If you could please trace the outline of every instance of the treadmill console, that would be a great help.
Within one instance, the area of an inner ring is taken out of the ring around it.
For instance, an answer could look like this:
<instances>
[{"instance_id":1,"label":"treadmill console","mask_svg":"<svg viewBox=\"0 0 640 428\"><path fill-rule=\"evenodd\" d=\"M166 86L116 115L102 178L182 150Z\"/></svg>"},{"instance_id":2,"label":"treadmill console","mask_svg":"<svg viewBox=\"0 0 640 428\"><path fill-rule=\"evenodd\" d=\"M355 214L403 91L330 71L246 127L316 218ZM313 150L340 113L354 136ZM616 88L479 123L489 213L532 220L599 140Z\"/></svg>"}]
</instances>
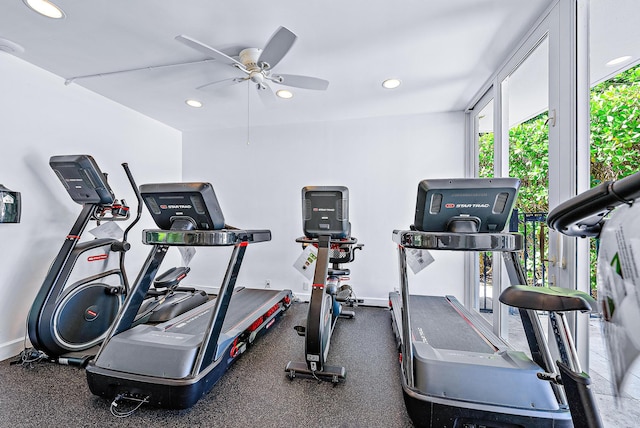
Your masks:
<instances>
[{"instance_id":1,"label":"treadmill console","mask_svg":"<svg viewBox=\"0 0 640 428\"><path fill-rule=\"evenodd\" d=\"M156 224L161 230L219 230L225 227L224 218L212 185L208 183L161 183L140 185L140 193Z\"/></svg>"},{"instance_id":2,"label":"treadmill console","mask_svg":"<svg viewBox=\"0 0 640 428\"><path fill-rule=\"evenodd\" d=\"M49 163L51 167L68 192L73 201L79 204L91 204L110 205L115 201L115 196L108 184L105 175L101 172L94 159L88 155L64 155L60 156L51 156Z\"/></svg>"},{"instance_id":3,"label":"treadmill console","mask_svg":"<svg viewBox=\"0 0 640 428\"><path fill-rule=\"evenodd\" d=\"M333 238L346 238L350 236L350 227L348 209L348 188L343 186L307 186L302 189L303 232L307 238L316 238L320 235L329 235Z\"/></svg>"},{"instance_id":4,"label":"treadmill console","mask_svg":"<svg viewBox=\"0 0 640 428\"><path fill-rule=\"evenodd\" d=\"M428 232L490 233L502 232L508 220L515 201L520 182L517 178L466 178L464 179L427 179L420 182L418 188L414 228L419 231Z\"/></svg>"}]
</instances>

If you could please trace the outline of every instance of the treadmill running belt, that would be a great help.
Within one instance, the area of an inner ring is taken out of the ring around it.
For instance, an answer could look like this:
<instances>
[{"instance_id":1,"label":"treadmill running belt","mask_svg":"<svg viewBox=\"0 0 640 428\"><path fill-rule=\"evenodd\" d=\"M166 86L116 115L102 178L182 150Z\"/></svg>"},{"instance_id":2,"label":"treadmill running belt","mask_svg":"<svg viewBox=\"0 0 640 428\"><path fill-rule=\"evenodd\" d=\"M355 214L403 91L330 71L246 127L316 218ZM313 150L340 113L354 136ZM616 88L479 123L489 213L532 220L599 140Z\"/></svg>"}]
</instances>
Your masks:
<instances>
[{"instance_id":1,"label":"treadmill running belt","mask_svg":"<svg viewBox=\"0 0 640 428\"><path fill-rule=\"evenodd\" d=\"M413 340L427 342L432 348L493 354L496 350L486 342L475 330L451 305L444 296L432 296L410 295L410 301L411 327Z\"/></svg>"},{"instance_id":2,"label":"treadmill running belt","mask_svg":"<svg viewBox=\"0 0 640 428\"><path fill-rule=\"evenodd\" d=\"M222 332L226 332L237 326L241 322L271 298L280 292L277 290L253 289L245 288L234 293L231 298L229 305L229 309L224 320ZM185 322L180 322L167 326L166 331L177 333L198 335L204 332L209 321L211 312L216 302L212 300L199 308L202 310L196 315L190 318ZM208 309L202 312L205 305Z\"/></svg>"},{"instance_id":3,"label":"treadmill running belt","mask_svg":"<svg viewBox=\"0 0 640 428\"><path fill-rule=\"evenodd\" d=\"M223 324L223 332L225 332L237 325L244 319L254 311L263 305L270 299L279 294L280 290L255 289L245 288L234 295L231 300L228 312ZM238 297L242 295L242 300ZM265 308L265 313L268 308Z\"/></svg>"}]
</instances>

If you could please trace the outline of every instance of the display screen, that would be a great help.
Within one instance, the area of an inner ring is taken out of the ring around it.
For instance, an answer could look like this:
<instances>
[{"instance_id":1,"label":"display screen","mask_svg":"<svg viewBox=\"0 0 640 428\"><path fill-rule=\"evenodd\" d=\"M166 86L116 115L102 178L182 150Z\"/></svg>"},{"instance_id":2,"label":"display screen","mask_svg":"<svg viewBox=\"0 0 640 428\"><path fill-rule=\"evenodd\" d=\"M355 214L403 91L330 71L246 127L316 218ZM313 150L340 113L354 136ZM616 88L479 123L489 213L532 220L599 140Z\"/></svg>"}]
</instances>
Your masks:
<instances>
[{"instance_id":1,"label":"display screen","mask_svg":"<svg viewBox=\"0 0 640 428\"><path fill-rule=\"evenodd\" d=\"M160 183L158 184L147 184L140 186L141 195L157 226L162 229L216 230L224 228L225 224L224 218L218 202L212 185L208 183Z\"/></svg>"},{"instance_id":2,"label":"display screen","mask_svg":"<svg viewBox=\"0 0 640 428\"><path fill-rule=\"evenodd\" d=\"M350 228L348 208L348 189L343 186L307 186L302 189L303 229L306 237L314 238L320 235L329 235L333 238L347 238L350 234Z\"/></svg>"},{"instance_id":3,"label":"display screen","mask_svg":"<svg viewBox=\"0 0 640 428\"><path fill-rule=\"evenodd\" d=\"M418 188L414 228L419 231L440 232L500 232L504 229L512 210L520 183L518 179L512 178L466 178L464 179L429 179L421 181Z\"/></svg>"},{"instance_id":4,"label":"display screen","mask_svg":"<svg viewBox=\"0 0 640 428\"><path fill-rule=\"evenodd\" d=\"M79 204L91 204L110 205L115 201L115 196L108 184L105 176L101 171L92 157L88 155L63 155L61 156L54 156L50 158L49 164L73 200Z\"/></svg>"}]
</instances>

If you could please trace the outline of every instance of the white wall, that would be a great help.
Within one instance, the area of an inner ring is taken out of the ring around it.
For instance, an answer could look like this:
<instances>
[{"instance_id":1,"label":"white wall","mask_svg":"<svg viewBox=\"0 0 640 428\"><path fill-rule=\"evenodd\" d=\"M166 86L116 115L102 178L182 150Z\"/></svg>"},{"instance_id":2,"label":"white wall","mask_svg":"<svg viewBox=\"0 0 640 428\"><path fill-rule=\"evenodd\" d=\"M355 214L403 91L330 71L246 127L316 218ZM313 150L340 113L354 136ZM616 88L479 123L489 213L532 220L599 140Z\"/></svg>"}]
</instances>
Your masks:
<instances>
[{"instance_id":1,"label":"white wall","mask_svg":"<svg viewBox=\"0 0 640 428\"><path fill-rule=\"evenodd\" d=\"M391 238L393 229L407 229L413 222L417 187L420 180L426 178L462 177L464 173L464 113L453 113L379 118L333 122L252 128L248 145L246 129L233 129L214 132L184 132L183 137L183 176L185 181L210 181L213 185L228 224L243 228L266 228L272 231L273 241L248 247L238 284L257 288L264 287L267 279L271 281L271 288L290 288L303 299L309 292L302 289L305 278L291 267L302 249L294 240L302 234L300 189L306 185L346 185L350 191L350 217L353 235L365 246L351 266L352 285L359 298L365 298L367 304L386 305L389 293L398 283L396 247ZM453 294L463 299L463 271L461 254L435 253L436 263L412 280L413 291L424 294ZM204 284L219 284L227 259L225 254L209 254L208 248L207 255L193 258L191 280Z\"/></svg>"},{"instance_id":2,"label":"white wall","mask_svg":"<svg viewBox=\"0 0 640 428\"><path fill-rule=\"evenodd\" d=\"M242 228L269 228L274 240L249 247L238 284L262 288L269 279L273 288L289 288L305 299L304 278L291 267L302 249L293 241L302 234L300 190L304 185L347 185L351 192L350 209L353 235L366 245L351 267L355 293L369 304L386 305L388 292L397 286L397 254L391 238L392 229L405 228L412 224L417 184L421 178L462 176L464 171L464 114L454 113L378 118L337 122L252 128L250 145L246 144L246 129L190 132L184 134L74 85L64 86L62 79L0 51L0 100L2 156L0 183L23 194L23 211L21 224L0 224L0 361L21 351L27 314L49 266L58 251L79 210L64 191L47 164L50 155L82 153L94 155L118 196L135 201L119 163L129 162L138 183L207 180L214 184L228 223ZM437 253L436 263L413 280L414 292L440 294L444 292L462 297L462 263L459 255ZM192 265L191 283L216 287L222 277L230 249L200 249ZM129 235L133 248L127 257L128 274L133 280L148 251L140 242L140 230L154 226L145 210L143 221Z\"/></svg>"},{"instance_id":3,"label":"white wall","mask_svg":"<svg viewBox=\"0 0 640 428\"><path fill-rule=\"evenodd\" d=\"M181 180L181 133L176 130L103 98L76 85L64 86L62 79L0 51L0 136L1 152L0 182L12 190L21 192L23 202L21 224L0 224L0 361L21 351L27 314L49 266L61 246L79 211L79 206L72 202L48 165L49 156L61 154L92 154L104 172L109 172L109 181L118 197L124 197L133 207L135 200L120 164L127 161L138 183ZM146 212L143 221L131 233L130 238L133 248L128 255L129 276L134 278L148 251L140 240L142 227L153 227Z\"/></svg>"}]
</instances>

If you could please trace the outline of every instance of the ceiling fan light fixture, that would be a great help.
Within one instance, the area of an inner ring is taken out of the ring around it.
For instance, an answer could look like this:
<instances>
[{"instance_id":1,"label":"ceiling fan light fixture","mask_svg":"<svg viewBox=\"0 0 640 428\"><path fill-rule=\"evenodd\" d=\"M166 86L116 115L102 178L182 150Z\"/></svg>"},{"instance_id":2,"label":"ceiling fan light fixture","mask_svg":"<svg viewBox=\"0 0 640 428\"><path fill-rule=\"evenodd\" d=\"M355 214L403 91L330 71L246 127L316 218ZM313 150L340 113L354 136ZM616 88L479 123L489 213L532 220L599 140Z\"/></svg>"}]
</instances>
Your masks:
<instances>
[{"instance_id":1,"label":"ceiling fan light fixture","mask_svg":"<svg viewBox=\"0 0 640 428\"><path fill-rule=\"evenodd\" d=\"M193 99L188 99L184 102L189 106L195 108L201 108L203 105L203 103L197 100Z\"/></svg>"},{"instance_id":2,"label":"ceiling fan light fixture","mask_svg":"<svg viewBox=\"0 0 640 428\"><path fill-rule=\"evenodd\" d=\"M281 98L284 99L290 99L293 97L293 93L290 91L285 89L281 89L277 91L276 90L276 95Z\"/></svg>"},{"instance_id":3,"label":"ceiling fan light fixture","mask_svg":"<svg viewBox=\"0 0 640 428\"><path fill-rule=\"evenodd\" d=\"M606 63L606 66L614 66L619 65L628 61L633 57L626 55L628 56L622 56L615 58L611 60Z\"/></svg>"},{"instance_id":4,"label":"ceiling fan light fixture","mask_svg":"<svg viewBox=\"0 0 640 428\"><path fill-rule=\"evenodd\" d=\"M394 89L400 86L401 85L401 81L400 80L395 78L390 78L392 79L387 79L382 82L382 86L387 89Z\"/></svg>"},{"instance_id":5,"label":"ceiling fan light fixture","mask_svg":"<svg viewBox=\"0 0 640 428\"><path fill-rule=\"evenodd\" d=\"M38 13L46 17L57 19L61 19L65 17L65 14L61 8L48 0L22 0L29 8Z\"/></svg>"}]
</instances>

